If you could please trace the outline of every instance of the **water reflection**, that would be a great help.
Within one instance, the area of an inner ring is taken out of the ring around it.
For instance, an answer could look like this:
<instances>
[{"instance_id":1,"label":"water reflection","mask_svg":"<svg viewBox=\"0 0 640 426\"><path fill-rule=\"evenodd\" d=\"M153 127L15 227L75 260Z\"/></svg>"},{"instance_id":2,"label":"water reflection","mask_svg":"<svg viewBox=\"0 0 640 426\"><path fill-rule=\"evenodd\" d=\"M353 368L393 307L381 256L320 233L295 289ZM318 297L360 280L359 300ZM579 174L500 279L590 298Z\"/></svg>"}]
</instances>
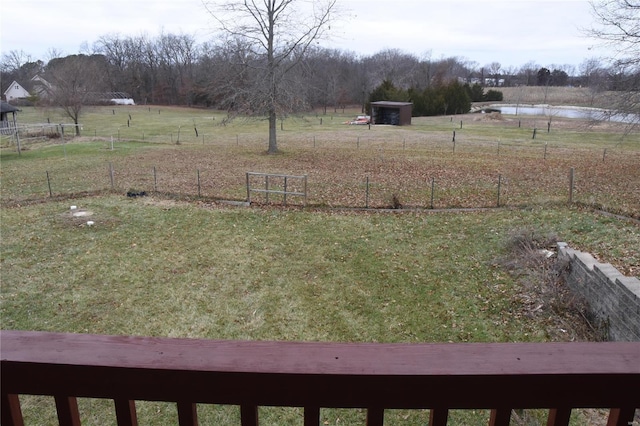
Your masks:
<instances>
[{"instance_id":1,"label":"water reflection","mask_svg":"<svg viewBox=\"0 0 640 426\"><path fill-rule=\"evenodd\" d=\"M615 113L615 111L596 108L565 106L525 105L492 105L486 110L498 111L506 115L532 115L571 118L601 121L630 122L638 122L640 117L636 114Z\"/></svg>"}]
</instances>

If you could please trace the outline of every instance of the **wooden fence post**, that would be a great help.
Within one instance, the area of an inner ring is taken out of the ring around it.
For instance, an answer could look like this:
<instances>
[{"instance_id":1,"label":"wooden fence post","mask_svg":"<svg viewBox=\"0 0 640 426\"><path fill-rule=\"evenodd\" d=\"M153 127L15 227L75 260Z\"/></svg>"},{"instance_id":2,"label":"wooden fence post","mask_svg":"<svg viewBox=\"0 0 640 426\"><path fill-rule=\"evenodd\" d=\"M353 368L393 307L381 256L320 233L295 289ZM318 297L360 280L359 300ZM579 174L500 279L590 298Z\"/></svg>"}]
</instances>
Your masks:
<instances>
[{"instance_id":1,"label":"wooden fence post","mask_svg":"<svg viewBox=\"0 0 640 426\"><path fill-rule=\"evenodd\" d=\"M198 197L201 197L201 186L200 175L200 171L201 170L197 169L197 177L198 193Z\"/></svg>"},{"instance_id":2,"label":"wooden fence post","mask_svg":"<svg viewBox=\"0 0 640 426\"><path fill-rule=\"evenodd\" d=\"M21 146L19 134L19 129L17 128L16 127L14 135L15 134L17 150L19 156L21 156Z\"/></svg>"},{"instance_id":3,"label":"wooden fence post","mask_svg":"<svg viewBox=\"0 0 640 426\"><path fill-rule=\"evenodd\" d=\"M50 172L46 171L47 180L49 192L50 197L52 197L52 192L50 178L49 173Z\"/></svg>"}]
</instances>

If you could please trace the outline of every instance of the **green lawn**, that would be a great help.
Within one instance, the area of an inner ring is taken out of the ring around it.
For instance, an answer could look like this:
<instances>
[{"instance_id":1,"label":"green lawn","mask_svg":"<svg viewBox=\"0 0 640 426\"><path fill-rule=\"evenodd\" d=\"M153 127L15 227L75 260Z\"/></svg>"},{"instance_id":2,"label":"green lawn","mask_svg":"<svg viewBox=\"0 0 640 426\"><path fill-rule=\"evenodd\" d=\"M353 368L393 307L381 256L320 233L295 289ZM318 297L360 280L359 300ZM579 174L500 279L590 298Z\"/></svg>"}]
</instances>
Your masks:
<instances>
[{"instance_id":1,"label":"green lawn","mask_svg":"<svg viewBox=\"0 0 640 426\"><path fill-rule=\"evenodd\" d=\"M549 328L546 315L528 316L517 295L523 290L514 278L495 264L504 251L505 238L511 230L530 226L579 246L596 240L620 241L627 246L640 247L640 236L634 226L576 209L513 211L447 214L370 214L211 207L149 199L130 199L114 195L69 200L2 209L2 328L72 332L223 339L393 342L497 342L558 340L559 330ZM69 203L91 212L91 216L72 218ZM225 410L211 416L234 416ZM569 329L565 339L576 338ZM85 222L90 219L96 223L90 227Z\"/></svg>"}]
</instances>

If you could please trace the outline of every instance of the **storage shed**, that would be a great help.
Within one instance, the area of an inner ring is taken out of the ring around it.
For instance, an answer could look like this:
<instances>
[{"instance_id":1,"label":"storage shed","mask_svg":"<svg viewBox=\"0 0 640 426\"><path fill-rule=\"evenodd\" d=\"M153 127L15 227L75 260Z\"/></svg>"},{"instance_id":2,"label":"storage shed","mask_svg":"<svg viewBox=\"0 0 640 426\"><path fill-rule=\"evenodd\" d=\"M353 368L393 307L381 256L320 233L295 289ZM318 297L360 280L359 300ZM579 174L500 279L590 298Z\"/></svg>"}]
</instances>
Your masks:
<instances>
[{"instance_id":1,"label":"storage shed","mask_svg":"<svg viewBox=\"0 0 640 426\"><path fill-rule=\"evenodd\" d=\"M371 102L371 110L372 124L408 125L411 125L412 109L412 103L407 102L377 101L375 102Z\"/></svg>"},{"instance_id":2,"label":"storage shed","mask_svg":"<svg viewBox=\"0 0 640 426\"><path fill-rule=\"evenodd\" d=\"M8 103L4 101L1 101L0 112L0 133L6 135L13 135L15 131L17 126L16 121L16 113L19 109ZM11 114L11 119L9 118L9 114Z\"/></svg>"}]
</instances>

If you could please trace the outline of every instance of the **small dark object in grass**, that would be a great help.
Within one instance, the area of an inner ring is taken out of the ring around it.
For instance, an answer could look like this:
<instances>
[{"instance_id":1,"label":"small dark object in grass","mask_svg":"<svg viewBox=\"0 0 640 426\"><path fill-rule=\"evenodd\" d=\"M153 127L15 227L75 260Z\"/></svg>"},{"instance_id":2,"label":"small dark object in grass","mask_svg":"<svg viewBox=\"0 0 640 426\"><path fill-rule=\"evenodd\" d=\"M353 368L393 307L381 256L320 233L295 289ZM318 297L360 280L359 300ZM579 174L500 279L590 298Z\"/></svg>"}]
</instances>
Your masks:
<instances>
[{"instance_id":1,"label":"small dark object in grass","mask_svg":"<svg viewBox=\"0 0 640 426\"><path fill-rule=\"evenodd\" d=\"M394 194L392 198L392 204L391 208L394 209L402 209L403 207L397 195Z\"/></svg>"},{"instance_id":2,"label":"small dark object in grass","mask_svg":"<svg viewBox=\"0 0 640 426\"><path fill-rule=\"evenodd\" d=\"M142 197L147 195L146 191L128 191L126 195L127 195L127 197L135 198L136 197Z\"/></svg>"}]
</instances>

